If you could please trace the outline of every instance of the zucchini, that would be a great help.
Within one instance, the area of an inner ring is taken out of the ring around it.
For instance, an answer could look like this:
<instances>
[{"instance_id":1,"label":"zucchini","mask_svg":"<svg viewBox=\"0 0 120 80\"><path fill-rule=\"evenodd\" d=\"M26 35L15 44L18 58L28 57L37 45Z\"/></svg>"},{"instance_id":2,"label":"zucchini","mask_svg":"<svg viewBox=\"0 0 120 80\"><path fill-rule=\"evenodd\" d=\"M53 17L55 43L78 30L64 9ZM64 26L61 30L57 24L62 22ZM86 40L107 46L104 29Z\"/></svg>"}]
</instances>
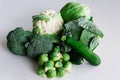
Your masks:
<instances>
[{"instance_id":1,"label":"zucchini","mask_svg":"<svg viewBox=\"0 0 120 80\"><path fill-rule=\"evenodd\" d=\"M99 56L93 52L88 48L86 46L85 47L83 43L79 42L76 40L70 37L66 37L66 39L64 38L65 43L69 45L69 46L75 50L84 58L92 65L97 66L101 63L101 60Z\"/></svg>"}]
</instances>

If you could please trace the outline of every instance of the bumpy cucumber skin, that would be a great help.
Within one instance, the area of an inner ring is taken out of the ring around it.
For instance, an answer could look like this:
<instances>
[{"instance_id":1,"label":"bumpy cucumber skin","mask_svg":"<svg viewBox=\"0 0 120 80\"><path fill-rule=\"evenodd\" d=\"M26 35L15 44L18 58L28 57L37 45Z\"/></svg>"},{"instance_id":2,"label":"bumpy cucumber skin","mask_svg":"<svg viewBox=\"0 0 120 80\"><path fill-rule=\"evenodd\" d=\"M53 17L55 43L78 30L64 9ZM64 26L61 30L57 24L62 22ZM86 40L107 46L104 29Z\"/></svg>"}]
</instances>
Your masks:
<instances>
[{"instance_id":1,"label":"bumpy cucumber skin","mask_svg":"<svg viewBox=\"0 0 120 80\"><path fill-rule=\"evenodd\" d=\"M83 45L83 43L77 41L72 38L68 37L67 36L65 42L75 50L83 57L92 65L97 66L101 63L101 60L99 56L93 52Z\"/></svg>"}]
</instances>

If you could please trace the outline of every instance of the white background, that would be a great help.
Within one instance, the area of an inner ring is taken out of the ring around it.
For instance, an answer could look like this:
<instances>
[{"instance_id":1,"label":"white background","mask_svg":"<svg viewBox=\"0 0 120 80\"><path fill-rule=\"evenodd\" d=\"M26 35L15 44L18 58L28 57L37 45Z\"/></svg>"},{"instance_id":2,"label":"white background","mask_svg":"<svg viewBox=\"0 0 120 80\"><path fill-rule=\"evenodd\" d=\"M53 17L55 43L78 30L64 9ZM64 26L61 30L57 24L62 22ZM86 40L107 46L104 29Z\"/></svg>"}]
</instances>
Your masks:
<instances>
[{"instance_id":1,"label":"white background","mask_svg":"<svg viewBox=\"0 0 120 80\"><path fill-rule=\"evenodd\" d=\"M6 37L9 31L10 31L16 28L16 27L21 26L25 29L27 30L31 30L32 28L32 15L39 14L41 11L49 9L53 9L59 12L59 11L63 5L70 1L73 1L86 4L91 7L91 14L94 18L94 21L104 33L104 38L100 40L100 44L95 51L101 58L103 63L99 66L95 67L85 63L81 65L73 65L71 73L66 75L65 77L60 79L58 78L54 79L56 80L120 80L120 0L0 0L0 80L47 80L49 79L44 79L37 75L36 72L37 63L27 57L19 56L17 56L13 54L7 49L6 42Z\"/></svg>"}]
</instances>

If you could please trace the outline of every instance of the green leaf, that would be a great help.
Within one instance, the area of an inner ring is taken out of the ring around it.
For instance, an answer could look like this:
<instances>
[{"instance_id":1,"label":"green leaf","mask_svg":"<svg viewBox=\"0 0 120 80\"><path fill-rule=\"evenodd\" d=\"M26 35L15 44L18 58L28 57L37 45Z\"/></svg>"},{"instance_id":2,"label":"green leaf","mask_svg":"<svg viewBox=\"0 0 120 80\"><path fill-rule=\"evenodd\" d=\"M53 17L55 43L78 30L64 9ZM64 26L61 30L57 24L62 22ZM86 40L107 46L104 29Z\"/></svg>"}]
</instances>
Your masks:
<instances>
[{"instance_id":1,"label":"green leaf","mask_svg":"<svg viewBox=\"0 0 120 80\"><path fill-rule=\"evenodd\" d=\"M99 44L99 41L97 37L93 37L90 41L88 47L89 45L90 50L94 50Z\"/></svg>"},{"instance_id":2,"label":"green leaf","mask_svg":"<svg viewBox=\"0 0 120 80\"><path fill-rule=\"evenodd\" d=\"M88 47L89 43L91 39L92 38L96 36L96 35L87 30L83 30L83 32L82 33L79 41L83 43L84 45Z\"/></svg>"},{"instance_id":3,"label":"green leaf","mask_svg":"<svg viewBox=\"0 0 120 80\"><path fill-rule=\"evenodd\" d=\"M97 27L93 22L88 20L84 17L81 17L75 20L73 20L65 24L65 26L66 30L72 32L73 29L74 31L74 35L76 32L76 31L80 30L80 28L86 29L87 30L97 35L102 38L104 35ZM75 28L77 29L74 29Z\"/></svg>"},{"instance_id":4,"label":"green leaf","mask_svg":"<svg viewBox=\"0 0 120 80\"><path fill-rule=\"evenodd\" d=\"M54 43L58 43L60 40L59 41L60 37L55 34L47 34L44 36L48 36L46 37L50 38L50 40Z\"/></svg>"},{"instance_id":5,"label":"green leaf","mask_svg":"<svg viewBox=\"0 0 120 80\"><path fill-rule=\"evenodd\" d=\"M37 20L43 20L47 22L50 20L49 16L42 14L38 15L36 15L32 16L32 19L36 21Z\"/></svg>"},{"instance_id":6,"label":"green leaf","mask_svg":"<svg viewBox=\"0 0 120 80\"><path fill-rule=\"evenodd\" d=\"M74 25L76 24L72 22L68 22L70 23L65 24L65 35L73 38L77 40L79 40L80 37L83 30L84 29L80 26Z\"/></svg>"}]
</instances>

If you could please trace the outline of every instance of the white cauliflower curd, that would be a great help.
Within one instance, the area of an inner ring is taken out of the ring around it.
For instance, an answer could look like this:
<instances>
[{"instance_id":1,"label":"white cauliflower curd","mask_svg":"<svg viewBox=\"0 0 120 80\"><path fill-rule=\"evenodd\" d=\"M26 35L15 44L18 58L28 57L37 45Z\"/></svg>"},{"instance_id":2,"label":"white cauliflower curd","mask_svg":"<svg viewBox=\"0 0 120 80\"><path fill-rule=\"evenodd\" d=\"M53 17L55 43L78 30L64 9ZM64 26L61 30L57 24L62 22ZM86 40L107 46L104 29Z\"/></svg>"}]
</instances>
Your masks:
<instances>
[{"instance_id":1,"label":"white cauliflower curd","mask_svg":"<svg viewBox=\"0 0 120 80\"><path fill-rule=\"evenodd\" d=\"M44 34L42 35L47 34L56 34L63 29L63 20L60 14L61 13L56 13L55 11L50 9L51 10L47 10L42 12L38 15L33 16L33 27L39 27L40 33L40 34Z\"/></svg>"}]
</instances>

